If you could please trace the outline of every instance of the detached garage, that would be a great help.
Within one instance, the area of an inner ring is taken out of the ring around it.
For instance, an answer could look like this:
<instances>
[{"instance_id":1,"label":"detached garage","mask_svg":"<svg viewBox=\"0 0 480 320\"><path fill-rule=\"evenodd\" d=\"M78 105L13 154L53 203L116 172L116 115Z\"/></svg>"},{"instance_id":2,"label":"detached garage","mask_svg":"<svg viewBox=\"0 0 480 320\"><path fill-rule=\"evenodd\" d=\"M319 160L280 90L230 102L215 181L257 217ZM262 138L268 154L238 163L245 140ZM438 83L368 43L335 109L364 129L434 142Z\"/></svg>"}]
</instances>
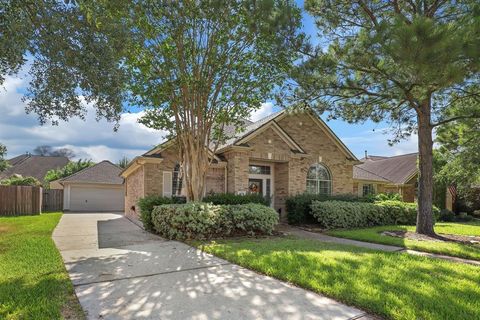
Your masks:
<instances>
[{"instance_id":1,"label":"detached garage","mask_svg":"<svg viewBox=\"0 0 480 320\"><path fill-rule=\"evenodd\" d=\"M123 179L119 175L122 169L108 161L103 161L93 166L87 168L67 177L56 181L63 186L64 194L64 210L69 211L124 211L124 188Z\"/></svg>"}]
</instances>

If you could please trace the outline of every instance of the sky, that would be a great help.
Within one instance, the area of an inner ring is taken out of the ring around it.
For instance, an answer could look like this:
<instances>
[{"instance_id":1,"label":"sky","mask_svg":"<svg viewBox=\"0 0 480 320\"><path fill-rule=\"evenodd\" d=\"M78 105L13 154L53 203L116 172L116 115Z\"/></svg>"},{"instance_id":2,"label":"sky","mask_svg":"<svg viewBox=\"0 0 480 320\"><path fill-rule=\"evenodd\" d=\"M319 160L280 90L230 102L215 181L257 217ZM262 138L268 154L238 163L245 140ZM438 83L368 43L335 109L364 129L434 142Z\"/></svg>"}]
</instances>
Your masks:
<instances>
[{"instance_id":1,"label":"sky","mask_svg":"<svg viewBox=\"0 0 480 320\"><path fill-rule=\"evenodd\" d=\"M158 131L145 127L137 122L138 118L142 116L142 111L122 114L118 131L113 132L113 124L104 120L96 121L92 106L87 106L90 111L85 120L74 118L67 122L62 122L57 126L45 125L41 127L35 114L25 114L25 106L22 97L29 80L24 69L19 75L7 77L5 83L0 88L0 143L6 145L8 150L7 159L28 152L32 152L35 147L41 145L48 145L54 148L69 148L73 150L77 158L90 159L96 162L107 160L115 162L125 156L130 159L143 153L164 140L165 132ZM403 154L417 151L417 136L413 135L410 139L393 146L388 146L389 128L387 123L380 123L366 122L362 124L349 124L341 120L327 121L327 124L358 158L363 158L366 149L369 155L383 155L387 156ZM271 102L265 102L251 116L251 121L256 121L280 109ZM313 41L317 43L320 38L316 33L313 19L304 12L303 19L303 31L312 37Z\"/></svg>"}]
</instances>

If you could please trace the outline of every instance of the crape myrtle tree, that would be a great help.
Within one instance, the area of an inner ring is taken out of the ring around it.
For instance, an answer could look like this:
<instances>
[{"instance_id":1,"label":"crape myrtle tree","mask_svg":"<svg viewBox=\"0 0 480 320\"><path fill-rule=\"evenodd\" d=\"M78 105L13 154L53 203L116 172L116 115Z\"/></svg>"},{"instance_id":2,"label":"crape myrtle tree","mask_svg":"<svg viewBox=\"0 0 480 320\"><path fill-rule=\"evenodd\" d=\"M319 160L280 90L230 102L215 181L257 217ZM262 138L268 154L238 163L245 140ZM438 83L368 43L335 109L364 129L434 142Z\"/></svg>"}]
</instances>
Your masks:
<instances>
[{"instance_id":1,"label":"crape myrtle tree","mask_svg":"<svg viewBox=\"0 0 480 320\"><path fill-rule=\"evenodd\" d=\"M188 200L201 200L205 189L205 176L212 158L212 154L225 139L223 127L227 125L238 125L267 99L276 85L282 84L295 58L297 42L301 41L298 31L301 16L299 10L292 1L271 0L231 1L210 0L206 1L140 1L130 5L123 12L119 12L118 20L123 20L131 31L134 44L125 60L131 75L130 89L136 105L143 107L147 112L140 122L151 128L166 130L176 141L182 161L182 168Z\"/></svg>"},{"instance_id":2,"label":"crape myrtle tree","mask_svg":"<svg viewBox=\"0 0 480 320\"><path fill-rule=\"evenodd\" d=\"M300 11L291 0L253 0L235 1L209 0L161 1L155 0L123 1L56 1L0 0L2 4L0 24L0 79L19 70L30 59L33 63L30 73L32 79L27 96L27 111L38 114L41 122L67 120L73 116L85 117L86 110L82 98L94 105L98 117L119 122L125 99L146 113L140 122L151 128L167 130L171 138L176 138L181 158L188 200L201 200L205 183L205 176L211 157L206 147L215 151L216 147L226 139L222 129L225 124L237 125L270 96L273 89L283 82L297 54L296 46L303 38L298 32L301 19Z\"/></svg>"},{"instance_id":3,"label":"crape myrtle tree","mask_svg":"<svg viewBox=\"0 0 480 320\"><path fill-rule=\"evenodd\" d=\"M319 112L328 111L331 118L340 117L350 122L360 122L370 119L376 122L390 121L394 134L389 143L394 143L414 133L418 134L419 168L418 214L416 232L435 236L432 209L432 160L433 132L438 127L460 119L480 116L479 108L458 108L456 114L451 116L443 112L453 104L460 105L461 101L479 97L480 14L478 1L447 1L433 0L429 1L363 0L306 0L305 8L314 18L323 43L317 47L307 46L302 49L304 58L292 75L290 102L311 103Z\"/></svg>"}]
</instances>

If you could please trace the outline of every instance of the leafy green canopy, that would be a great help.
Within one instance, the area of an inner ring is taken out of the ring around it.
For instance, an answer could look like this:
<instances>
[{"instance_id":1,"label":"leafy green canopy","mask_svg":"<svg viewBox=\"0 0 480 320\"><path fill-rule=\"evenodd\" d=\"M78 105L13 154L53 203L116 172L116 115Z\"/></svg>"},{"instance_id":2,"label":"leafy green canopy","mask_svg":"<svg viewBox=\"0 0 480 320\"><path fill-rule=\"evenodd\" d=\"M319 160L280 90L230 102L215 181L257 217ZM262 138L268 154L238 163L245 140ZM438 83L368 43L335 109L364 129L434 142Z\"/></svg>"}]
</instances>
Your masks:
<instances>
[{"instance_id":1,"label":"leafy green canopy","mask_svg":"<svg viewBox=\"0 0 480 320\"><path fill-rule=\"evenodd\" d=\"M208 144L210 139L222 140L224 124L240 124L242 119L249 118L251 111L258 108L268 97L274 87L282 83L295 57L293 44L298 41L296 32L300 19L300 11L288 1L264 1L188 1L164 3L156 1L142 1L128 12L129 27L133 32L135 46L126 61L132 73L131 89L138 105L147 107L147 113L141 122L149 127L166 130L176 136L186 132L191 133Z\"/></svg>"},{"instance_id":2,"label":"leafy green canopy","mask_svg":"<svg viewBox=\"0 0 480 320\"><path fill-rule=\"evenodd\" d=\"M57 180L69 176L86 168L93 166L95 163L90 160L84 160L80 159L76 161L71 161L61 169L53 169L48 171L44 177L44 181L48 184L49 182Z\"/></svg>"},{"instance_id":3,"label":"leafy green canopy","mask_svg":"<svg viewBox=\"0 0 480 320\"><path fill-rule=\"evenodd\" d=\"M439 145L438 157L443 160L443 164L437 174L437 178L447 184L455 184L460 192L465 192L471 189L472 185L480 185L480 118L465 118L438 128L436 140ZM446 111L448 117L455 117L465 109L480 109L480 96L477 96L461 103L461 105L454 105Z\"/></svg>"},{"instance_id":4,"label":"leafy green canopy","mask_svg":"<svg viewBox=\"0 0 480 320\"><path fill-rule=\"evenodd\" d=\"M347 1L311 0L306 2L306 9L314 16L320 34L329 42L326 48L304 47L305 58L293 77L301 87L295 88L294 101L312 102L320 111L329 110L332 118L341 117L352 122L370 119L376 122L387 120L394 124L394 137L391 142L395 142L417 131L417 113L431 111L433 127L450 120L442 111L453 103L479 95L480 43L480 4L476 1ZM458 116L480 116L479 110L460 109Z\"/></svg>"},{"instance_id":5,"label":"leafy green canopy","mask_svg":"<svg viewBox=\"0 0 480 320\"><path fill-rule=\"evenodd\" d=\"M38 114L41 124L51 120L54 124L61 120L67 120L73 116L84 117L87 110L85 102L94 104L98 117L103 117L109 120L118 121L125 95L125 87L126 73L119 63L128 38L124 30L118 24L95 22L83 7L91 1L45 0L41 1L27 0L0 0L0 85L4 81L6 76L16 74L27 64L30 68L28 75L32 78L26 95L27 111Z\"/></svg>"},{"instance_id":6,"label":"leafy green canopy","mask_svg":"<svg viewBox=\"0 0 480 320\"><path fill-rule=\"evenodd\" d=\"M1 186L2 185L7 185L28 186L41 186L41 182L39 181L34 177L29 176L25 177L24 177L20 175L14 175L9 178L0 181Z\"/></svg>"}]
</instances>

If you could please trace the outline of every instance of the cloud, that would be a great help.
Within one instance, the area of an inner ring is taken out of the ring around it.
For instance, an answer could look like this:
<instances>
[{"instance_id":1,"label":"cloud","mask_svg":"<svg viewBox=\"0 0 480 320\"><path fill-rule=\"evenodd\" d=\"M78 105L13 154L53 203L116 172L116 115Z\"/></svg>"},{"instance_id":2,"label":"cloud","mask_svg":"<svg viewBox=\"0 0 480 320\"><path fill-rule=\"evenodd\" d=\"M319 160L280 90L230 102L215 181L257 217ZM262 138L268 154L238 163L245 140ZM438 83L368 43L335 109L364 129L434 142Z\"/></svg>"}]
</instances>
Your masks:
<instances>
[{"instance_id":1,"label":"cloud","mask_svg":"<svg viewBox=\"0 0 480 320\"><path fill-rule=\"evenodd\" d=\"M353 136L345 136L340 138L352 151L358 158L364 157L365 150L371 155L393 156L416 152L418 151L418 136L414 133L408 138L397 143L392 146L388 145L388 139L391 138L391 133L388 128L380 128L382 129L370 130L364 130L357 135Z\"/></svg>"},{"instance_id":2,"label":"cloud","mask_svg":"<svg viewBox=\"0 0 480 320\"><path fill-rule=\"evenodd\" d=\"M269 102L264 102L266 103L262 103L261 107L253 112L252 113L250 120L254 122L259 120L275 112L276 111L274 106L273 103Z\"/></svg>"},{"instance_id":3,"label":"cloud","mask_svg":"<svg viewBox=\"0 0 480 320\"><path fill-rule=\"evenodd\" d=\"M114 132L114 124L104 120L96 121L94 108L91 104L86 106L88 111L85 121L75 117L66 122L61 122L58 126L44 125L39 125L36 115L25 113L25 104L22 100L22 91L28 84L26 78L12 77L7 77L0 91L0 142L6 145L8 149L8 156L12 157L32 150L39 145L49 145L55 148L67 147L73 150L79 157L90 158L95 161L107 159L115 162L124 155L131 157L139 155L164 140L165 132L156 131L136 122L143 114L143 112L122 114L118 131Z\"/></svg>"}]
</instances>

